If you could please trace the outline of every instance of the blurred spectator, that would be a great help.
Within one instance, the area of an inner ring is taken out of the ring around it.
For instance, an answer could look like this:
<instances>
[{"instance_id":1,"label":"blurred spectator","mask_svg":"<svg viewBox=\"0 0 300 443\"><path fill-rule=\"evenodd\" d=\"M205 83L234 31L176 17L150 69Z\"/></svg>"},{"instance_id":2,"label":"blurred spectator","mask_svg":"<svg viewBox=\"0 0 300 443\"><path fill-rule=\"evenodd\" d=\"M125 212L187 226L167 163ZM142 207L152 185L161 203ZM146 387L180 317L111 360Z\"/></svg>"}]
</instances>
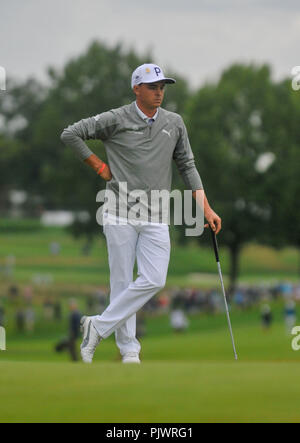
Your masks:
<instances>
[{"instance_id":1,"label":"blurred spectator","mask_svg":"<svg viewBox=\"0 0 300 443\"><path fill-rule=\"evenodd\" d=\"M18 308L15 314L16 328L19 333L24 332L25 328L25 313L24 309L20 308Z\"/></svg>"},{"instance_id":2,"label":"blurred spectator","mask_svg":"<svg viewBox=\"0 0 300 443\"><path fill-rule=\"evenodd\" d=\"M200 290L199 290L196 292L196 296L194 300L194 311L200 310L201 311L209 311L209 294L204 291Z\"/></svg>"},{"instance_id":3,"label":"blurred spectator","mask_svg":"<svg viewBox=\"0 0 300 443\"><path fill-rule=\"evenodd\" d=\"M107 295L105 291L101 289L98 289L95 294L95 300L96 298L95 306L94 306L96 310L95 314L99 314L99 315L105 310L107 303Z\"/></svg>"},{"instance_id":4,"label":"blurred spectator","mask_svg":"<svg viewBox=\"0 0 300 443\"><path fill-rule=\"evenodd\" d=\"M95 305L95 297L94 299L93 295L88 295L86 299L86 306L85 313L86 311L88 316L94 315L96 314Z\"/></svg>"},{"instance_id":5,"label":"blurred spectator","mask_svg":"<svg viewBox=\"0 0 300 443\"><path fill-rule=\"evenodd\" d=\"M187 329L189 323L185 313L186 299L186 291L182 290L178 290L173 296L171 304L170 322L172 329L176 332L182 332Z\"/></svg>"},{"instance_id":6,"label":"blurred spectator","mask_svg":"<svg viewBox=\"0 0 300 443\"><path fill-rule=\"evenodd\" d=\"M165 291L159 295L158 298L158 306L161 313L165 313L168 311L170 300L169 296L167 295Z\"/></svg>"},{"instance_id":7,"label":"blurred spectator","mask_svg":"<svg viewBox=\"0 0 300 443\"><path fill-rule=\"evenodd\" d=\"M33 290L31 286L27 286L26 288L25 286L24 293L24 298L26 302L31 303L33 299Z\"/></svg>"},{"instance_id":8,"label":"blurred spectator","mask_svg":"<svg viewBox=\"0 0 300 443\"><path fill-rule=\"evenodd\" d=\"M82 255L87 256L89 256L91 254L92 246L92 242L86 242L83 246L81 251Z\"/></svg>"},{"instance_id":9,"label":"blurred spectator","mask_svg":"<svg viewBox=\"0 0 300 443\"><path fill-rule=\"evenodd\" d=\"M171 303L168 298L168 300L167 306L168 305L170 304L172 309L183 309L186 307L186 303L188 299L186 291L183 289L178 289L180 290L173 291L173 292L171 295Z\"/></svg>"},{"instance_id":10,"label":"blurred spectator","mask_svg":"<svg viewBox=\"0 0 300 443\"><path fill-rule=\"evenodd\" d=\"M145 304L143 308L145 312L147 312L149 314L155 313L158 309L158 301L157 297L153 297Z\"/></svg>"},{"instance_id":11,"label":"blurred spectator","mask_svg":"<svg viewBox=\"0 0 300 443\"><path fill-rule=\"evenodd\" d=\"M78 361L78 357L76 345L78 339L80 335L80 324L81 314L78 309L78 306L76 301L72 299L69 303L69 308L70 312L69 319L69 332L68 336L60 341L55 347L56 352L61 352L66 350L70 353L71 361Z\"/></svg>"},{"instance_id":12,"label":"blurred spectator","mask_svg":"<svg viewBox=\"0 0 300 443\"><path fill-rule=\"evenodd\" d=\"M266 303L262 305L261 312L261 317L262 327L264 330L268 330L271 326L273 318L270 306Z\"/></svg>"},{"instance_id":13,"label":"blurred spectator","mask_svg":"<svg viewBox=\"0 0 300 443\"><path fill-rule=\"evenodd\" d=\"M60 321L62 318L62 309L61 304L59 300L56 300L53 306L53 312L54 318L56 321Z\"/></svg>"},{"instance_id":14,"label":"blurred spectator","mask_svg":"<svg viewBox=\"0 0 300 443\"><path fill-rule=\"evenodd\" d=\"M35 314L34 310L32 306L29 306L25 309L24 314L24 325L27 332L32 332L34 331L35 321Z\"/></svg>"},{"instance_id":15,"label":"blurred spectator","mask_svg":"<svg viewBox=\"0 0 300 443\"><path fill-rule=\"evenodd\" d=\"M60 251L61 251L61 247L59 243L57 242L51 242L49 246L50 253L55 256L59 255Z\"/></svg>"},{"instance_id":16,"label":"blurred spectator","mask_svg":"<svg viewBox=\"0 0 300 443\"><path fill-rule=\"evenodd\" d=\"M88 315L100 315L105 309L106 308L108 299L107 294L102 288L98 289L93 293L87 296L86 301L86 311Z\"/></svg>"},{"instance_id":17,"label":"blurred spectator","mask_svg":"<svg viewBox=\"0 0 300 443\"><path fill-rule=\"evenodd\" d=\"M222 296L218 290L212 290L209 297L209 310L212 314L213 313L223 312L224 308L223 296Z\"/></svg>"},{"instance_id":18,"label":"blurred spectator","mask_svg":"<svg viewBox=\"0 0 300 443\"><path fill-rule=\"evenodd\" d=\"M245 298L245 291L240 288L237 288L233 296L233 301L237 306L239 308L243 309L245 306L246 299Z\"/></svg>"},{"instance_id":19,"label":"blurred spectator","mask_svg":"<svg viewBox=\"0 0 300 443\"><path fill-rule=\"evenodd\" d=\"M289 334L290 334L293 327L295 326L296 322L296 306L294 301L293 300L289 300L285 303L284 314L286 329L286 333Z\"/></svg>"},{"instance_id":20,"label":"blurred spectator","mask_svg":"<svg viewBox=\"0 0 300 443\"><path fill-rule=\"evenodd\" d=\"M14 302L18 296L19 294L19 288L15 285L11 285L8 290L8 294L11 301Z\"/></svg>"},{"instance_id":21,"label":"blurred spectator","mask_svg":"<svg viewBox=\"0 0 300 443\"><path fill-rule=\"evenodd\" d=\"M297 285L295 288L294 292L295 294L295 299L296 301L300 301L300 285Z\"/></svg>"},{"instance_id":22,"label":"blurred spectator","mask_svg":"<svg viewBox=\"0 0 300 443\"><path fill-rule=\"evenodd\" d=\"M54 316L54 304L50 297L47 297L44 302L43 307L44 317L48 320L52 320Z\"/></svg>"},{"instance_id":23,"label":"blurred spectator","mask_svg":"<svg viewBox=\"0 0 300 443\"><path fill-rule=\"evenodd\" d=\"M284 298L290 298L291 294L292 296L292 291L293 289L291 283L287 282L283 282L279 285L279 289Z\"/></svg>"},{"instance_id":24,"label":"blurred spectator","mask_svg":"<svg viewBox=\"0 0 300 443\"><path fill-rule=\"evenodd\" d=\"M193 311L196 304L197 298L197 291L194 287L189 293L186 300L186 308L188 312L189 312Z\"/></svg>"},{"instance_id":25,"label":"blurred spectator","mask_svg":"<svg viewBox=\"0 0 300 443\"><path fill-rule=\"evenodd\" d=\"M176 309L171 310L170 317L170 321L172 329L176 332L182 332L186 330L188 328L189 324L188 320L183 310L183 309L178 308Z\"/></svg>"}]
</instances>

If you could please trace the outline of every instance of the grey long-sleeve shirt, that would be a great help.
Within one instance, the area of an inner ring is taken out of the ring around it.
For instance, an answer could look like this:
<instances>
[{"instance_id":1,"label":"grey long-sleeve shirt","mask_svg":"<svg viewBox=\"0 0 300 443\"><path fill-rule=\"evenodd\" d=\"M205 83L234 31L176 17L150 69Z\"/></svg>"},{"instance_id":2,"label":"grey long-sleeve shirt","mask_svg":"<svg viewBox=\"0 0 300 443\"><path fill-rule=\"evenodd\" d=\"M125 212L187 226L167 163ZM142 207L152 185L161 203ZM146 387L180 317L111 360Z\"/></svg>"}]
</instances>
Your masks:
<instances>
[{"instance_id":1,"label":"grey long-sleeve shirt","mask_svg":"<svg viewBox=\"0 0 300 443\"><path fill-rule=\"evenodd\" d=\"M145 191L148 195L152 190L171 190L172 176L172 160L174 160L187 188L194 191L203 188L199 174L195 166L194 158L189 141L186 128L182 119L178 114L160 108L155 122L150 126L145 122L137 112L134 102L128 105L102 113L93 117L82 120L70 126L64 130L61 136L62 141L73 149L80 158L84 160L93 154L84 141L90 139L99 139L103 141L106 151L108 162L113 177L107 184L106 189L112 190L118 197L119 190L118 183L127 182L128 193L137 189Z\"/></svg>"}]
</instances>

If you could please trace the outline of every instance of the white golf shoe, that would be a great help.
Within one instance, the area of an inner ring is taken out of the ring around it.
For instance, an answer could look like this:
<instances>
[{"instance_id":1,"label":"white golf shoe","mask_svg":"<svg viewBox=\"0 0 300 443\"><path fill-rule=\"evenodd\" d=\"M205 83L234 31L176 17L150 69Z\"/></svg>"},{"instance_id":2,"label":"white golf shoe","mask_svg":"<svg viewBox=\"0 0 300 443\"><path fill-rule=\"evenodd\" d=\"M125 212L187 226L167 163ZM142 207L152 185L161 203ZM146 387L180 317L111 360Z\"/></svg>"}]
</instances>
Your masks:
<instances>
[{"instance_id":1,"label":"white golf shoe","mask_svg":"<svg viewBox=\"0 0 300 443\"><path fill-rule=\"evenodd\" d=\"M96 348L100 342L101 338L97 331L93 325L90 317L85 316L81 318L80 325L83 332L83 341L80 347L82 359L84 363L92 363L92 362Z\"/></svg>"},{"instance_id":2,"label":"white golf shoe","mask_svg":"<svg viewBox=\"0 0 300 443\"><path fill-rule=\"evenodd\" d=\"M122 363L129 364L133 363L134 364L139 364L141 363L139 358L139 354L135 352L129 352L125 354L124 354L122 358Z\"/></svg>"}]
</instances>

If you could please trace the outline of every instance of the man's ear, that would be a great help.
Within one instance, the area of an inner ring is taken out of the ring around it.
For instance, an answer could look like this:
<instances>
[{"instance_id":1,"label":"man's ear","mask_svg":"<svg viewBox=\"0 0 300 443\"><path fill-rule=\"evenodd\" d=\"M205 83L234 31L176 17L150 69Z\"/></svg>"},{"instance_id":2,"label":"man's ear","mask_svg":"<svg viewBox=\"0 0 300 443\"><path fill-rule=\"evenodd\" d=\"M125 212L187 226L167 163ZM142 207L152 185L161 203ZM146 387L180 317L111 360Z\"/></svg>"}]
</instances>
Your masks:
<instances>
[{"instance_id":1,"label":"man's ear","mask_svg":"<svg viewBox=\"0 0 300 443\"><path fill-rule=\"evenodd\" d=\"M138 96L139 88L139 86L138 85L134 85L133 89L133 93L134 92L136 96Z\"/></svg>"}]
</instances>

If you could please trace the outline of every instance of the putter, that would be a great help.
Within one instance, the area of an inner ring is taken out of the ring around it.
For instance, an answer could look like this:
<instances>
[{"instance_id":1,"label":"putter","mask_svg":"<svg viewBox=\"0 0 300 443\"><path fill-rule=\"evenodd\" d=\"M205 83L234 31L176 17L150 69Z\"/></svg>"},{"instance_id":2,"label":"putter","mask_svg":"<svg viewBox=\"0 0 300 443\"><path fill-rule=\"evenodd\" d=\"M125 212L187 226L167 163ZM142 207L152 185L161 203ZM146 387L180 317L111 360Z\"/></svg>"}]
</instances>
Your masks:
<instances>
[{"instance_id":1,"label":"putter","mask_svg":"<svg viewBox=\"0 0 300 443\"><path fill-rule=\"evenodd\" d=\"M222 288L224 299L225 305L228 324L231 337L232 344L235 358L235 360L238 360L238 357L236 351L233 334L231 324L229 312L226 297L225 291L222 274L221 267L219 259L219 255L218 246L216 235L210 226L213 243L218 270Z\"/></svg>"}]
</instances>

